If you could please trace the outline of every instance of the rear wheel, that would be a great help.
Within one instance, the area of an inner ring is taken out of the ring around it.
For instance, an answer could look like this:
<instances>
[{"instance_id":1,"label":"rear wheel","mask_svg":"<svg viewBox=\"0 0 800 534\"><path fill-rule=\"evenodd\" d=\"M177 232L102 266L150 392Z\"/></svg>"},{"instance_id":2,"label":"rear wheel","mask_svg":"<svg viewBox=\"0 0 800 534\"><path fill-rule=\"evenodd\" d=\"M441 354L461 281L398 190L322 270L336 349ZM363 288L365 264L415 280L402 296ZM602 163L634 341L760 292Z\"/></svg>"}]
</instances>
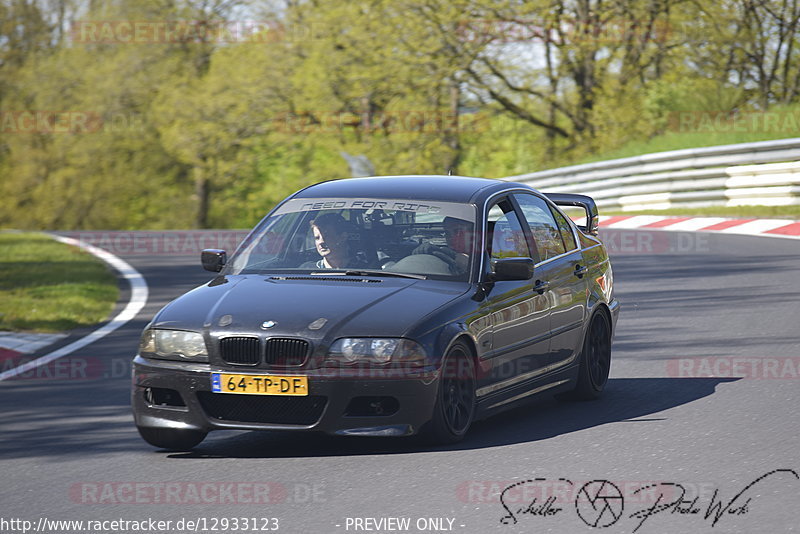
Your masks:
<instances>
[{"instance_id":1,"label":"rear wheel","mask_svg":"<svg viewBox=\"0 0 800 534\"><path fill-rule=\"evenodd\" d=\"M475 371L470 349L463 342L456 342L448 352L443 362L436 402L432 419L427 426L427 436L430 441L441 444L458 442L465 436L471 425L475 414Z\"/></svg>"},{"instance_id":2,"label":"rear wheel","mask_svg":"<svg viewBox=\"0 0 800 534\"><path fill-rule=\"evenodd\" d=\"M136 426L142 438L149 444L159 448L177 451L188 451L200 443L206 437L207 433L202 431L182 429L173 429L142 427Z\"/></svg>"},{"instance_id":3,"label":"rear wheel","mask_svg":"<svg viewBox=\"0 0 800 534\"><path fill-rule=\"evenodd\" d=\"M586 334L582 351L577 385L573 393L574 397L581 400L591 400L599 398L607 382L610 370L611 356L611 328L607 317L603 312L598 312L594 316Z\"/></svg>"}]
</instances>

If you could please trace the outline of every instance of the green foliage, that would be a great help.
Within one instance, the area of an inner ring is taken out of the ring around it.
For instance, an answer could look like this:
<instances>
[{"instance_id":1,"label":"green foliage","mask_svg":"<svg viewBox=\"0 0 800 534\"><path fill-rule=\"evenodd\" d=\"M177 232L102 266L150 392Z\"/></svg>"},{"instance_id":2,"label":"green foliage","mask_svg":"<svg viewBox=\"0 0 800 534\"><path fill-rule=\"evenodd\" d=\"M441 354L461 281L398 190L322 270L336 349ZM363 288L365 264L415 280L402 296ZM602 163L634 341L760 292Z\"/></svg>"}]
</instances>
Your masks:
<instances>
[{"instance_id":1,"label":"green foliage","mask_svg":"<svg viewBox=\"0 0 800 534\"><path fill-rule=\"evenodd\" d=\"M0 330L54 332L90 326L103 321L111 312L118 296L117 279L99 259L77 248L60 243L43 234L25 233L0 233Z\"/></svg>"},{"instance_id":2,"label":"green foliage","mask_svg":"<svg viewBox=\"0 0 800 534\"><path fill-rule=\"evenodd\" d=\"M772 0L756 3L740 0L708 5L680 1L588 3L559 0L520 2L513 0L359 0L348 2L291 2L239 8L236 1L173 2L124 0L90 4L84 13L70 0L57 0L57 18L38 0L0 0L0 194L4 199L0 227L35 229L146 229L250 226L287 194L316 182L350 175L342 153L367 156L379 174L444 173L499 177L580 162L654 151L797 135L791 128L724 131L728 113L795 111L800 96L798 8ZM230 18L275 21L260 33L228 42L197 30L178 39L149 42L96 42L71 39L63 33L78 11L82 21L204 22L212 25ZM19 126L23 110L44 116L29 132ZM55 120L66 120L67 133L51 132ZM710 132L700 113L719 119Z\"/></svg>"}]
</instances>

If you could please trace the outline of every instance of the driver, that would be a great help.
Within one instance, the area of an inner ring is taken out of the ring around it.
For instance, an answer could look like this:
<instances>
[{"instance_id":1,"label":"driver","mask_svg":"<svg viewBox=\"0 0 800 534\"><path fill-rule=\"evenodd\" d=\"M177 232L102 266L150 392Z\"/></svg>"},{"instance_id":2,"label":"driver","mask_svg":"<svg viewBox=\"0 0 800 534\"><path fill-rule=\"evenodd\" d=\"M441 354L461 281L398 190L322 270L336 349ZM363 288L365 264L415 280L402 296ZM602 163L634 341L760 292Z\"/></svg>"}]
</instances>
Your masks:
<instances>
[{"instance_id":1,"label":"driver","mask_svg":"<svg viewBox=\"0 0 800 534\"><path fill-rule=\"evenodd\" d=\"M473 240L473 224L465 220L449 216L444 218L443 223L446 246L439 246L429 243L424 243L413 250L411 254L426 254L433 255L449 264L451 271L455 274L465 273L469 269L470 256Z\"/></svg>"},{"instance_id":2,"label":"driver","mask_svg":"<svg viewBox=\"0 0 800 534\"><path fill-rule=\"evenodd\" d=\"M349 223L340 215L336 213L328 213L318 217L310 222L317 252L322 258L317 261L310 261L303 264L301 268L335 269L340 268L363 268L368 267L366 260L351 252L348 241L349 237Z\"/></svg>"}]
</instances>

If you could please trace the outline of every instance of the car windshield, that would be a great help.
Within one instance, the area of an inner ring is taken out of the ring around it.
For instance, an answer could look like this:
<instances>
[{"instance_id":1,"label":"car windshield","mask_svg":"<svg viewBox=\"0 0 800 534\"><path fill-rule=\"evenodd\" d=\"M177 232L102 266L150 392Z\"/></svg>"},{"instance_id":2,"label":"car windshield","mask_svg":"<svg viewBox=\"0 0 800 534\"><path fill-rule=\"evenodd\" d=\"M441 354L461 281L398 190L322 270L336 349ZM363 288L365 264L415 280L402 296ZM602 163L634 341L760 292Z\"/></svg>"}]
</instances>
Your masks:
<instances>
[{"instance_id":1,"label":"car windshield","mask_svg":"<svg viewBox=\"0 0 800 534\"><path fill-rule=\"evenodd\" d=\"M468 204L400 199L340 198L303 198L286 201L258 226L239 247L228 268L228 274L283 273L307 274L321 272L371 271L372 275L420 275L430 279L467 280L471 271L474 255L475 206Z\"/></svg>"}]
</instances>

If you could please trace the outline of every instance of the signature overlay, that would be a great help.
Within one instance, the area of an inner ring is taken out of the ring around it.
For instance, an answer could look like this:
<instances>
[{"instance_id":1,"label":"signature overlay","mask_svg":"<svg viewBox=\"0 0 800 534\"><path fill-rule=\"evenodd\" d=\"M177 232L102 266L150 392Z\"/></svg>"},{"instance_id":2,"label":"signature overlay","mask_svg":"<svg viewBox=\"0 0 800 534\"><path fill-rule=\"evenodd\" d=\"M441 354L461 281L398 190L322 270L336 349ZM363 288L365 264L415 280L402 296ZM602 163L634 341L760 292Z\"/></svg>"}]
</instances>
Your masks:
<instances>
[{"instance_id":1,"label":"signature overlay","mask_svg":"<svg viewBox=\"0 0 800 534\"><path fill-rule=\"evenodd\" d=\"M617 522L621 517L624 509L624 496L617 486L610 482L604 480L590 482L583 485L578 493L578 497L575 502L576 510L580 518L589 526L597 528L602 528L610 526Z\"/></svg>"},{"instance_id":2,"label":"signature overlay","mask_svg":"<svg viewBox=\"0 0 800 534\"><path fill-rule=\"evenodd\" d=\"M747 484L729 499L724 499L719 488L715 488L710 498L702 502L700 496L690 497L686 486L676 482L655 482L642 485L628 495L630 501L626 509L626 497L616 484L607 480L593 480L580 486L565 478L552 479L538 478L520 481L505 487L500 494L500 503L506 512L500 519L501 524L516 525L523 517L554 517L573 509L582 522L593 528L605 528L627 519L634 522L633 532L639 531L650 518L660 514L675 515L686 518L698 518L714 527L727 517L747 515L757 510L759 500L766 498L760 492L767 483L784 483L788 480L793 484L800 480L800 475L795 469L775 469L759 476ZM566 486L575 491L574 498L566 499L552 495L545 497L533 489L548 484ZM525 493L526 488L533 497L520 505L511 496Z\"/></svg>"}]
</instances>

